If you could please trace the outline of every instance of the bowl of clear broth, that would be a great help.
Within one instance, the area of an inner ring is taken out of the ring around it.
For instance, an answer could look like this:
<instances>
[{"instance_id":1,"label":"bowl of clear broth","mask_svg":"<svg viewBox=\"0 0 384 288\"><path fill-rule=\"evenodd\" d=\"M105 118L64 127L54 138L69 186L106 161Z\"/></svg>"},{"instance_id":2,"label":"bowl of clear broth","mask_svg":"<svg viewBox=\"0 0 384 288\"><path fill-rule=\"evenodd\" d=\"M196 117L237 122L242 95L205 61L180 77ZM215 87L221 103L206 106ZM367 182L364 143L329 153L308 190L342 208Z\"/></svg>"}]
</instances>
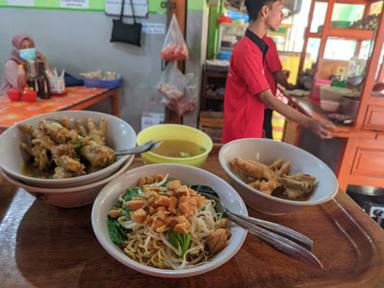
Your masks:
<instances>
[{"instance_id":1,"label":"bowl of clear broth","mask_svg":"<svg viewBox=\"0 0 384 288\"><path fill-rule=\"evenodd\" d=\"M211 138L205 133L195 128L186 125L170 124L159 124L147 128L141 131L137 136L137 144L141 145L151 140L156 141L161 141L160 146L148 152L141 154L141 156L145 163L173 163L184 164L199 167L205 162L213 146Z\"/></svg>"}]
</instances>

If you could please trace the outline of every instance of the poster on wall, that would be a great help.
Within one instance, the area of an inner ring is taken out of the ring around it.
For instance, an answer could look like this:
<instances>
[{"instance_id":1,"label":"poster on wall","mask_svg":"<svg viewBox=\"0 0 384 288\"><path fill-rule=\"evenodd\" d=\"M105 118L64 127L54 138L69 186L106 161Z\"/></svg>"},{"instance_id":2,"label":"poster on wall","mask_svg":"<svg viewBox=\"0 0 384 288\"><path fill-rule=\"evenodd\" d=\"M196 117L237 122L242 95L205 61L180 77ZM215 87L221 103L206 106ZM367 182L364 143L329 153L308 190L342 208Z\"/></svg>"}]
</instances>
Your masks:
<instances>
[{"instance_id":1,"label":"poster on wall","mask_svg":"<svg viewBox=\"0 0 384 288\"><path fill-rule=\"evenodd\" d=\"M87 9L89 8L89 4L88 0L60 0L60 7L64 8L81 9Z\"/></svg>"},{"instance_id":2,"label":"poster on wall","mask_svg":"<svg viewBox=\"0 0 384 288\"><path fill-rule=\"evenodd\" d=\"M33 0L7 0L7 4L13 6L29 6L33 7L35 5L35 1Z\"/></svg>"},{"instance_id":3,"label":"poster on wall","mask_svg":"<svg viewBox=\"0 0 384 288\"><path fill-rule=\"evenodd\" d=\"M122 0L105 0L105 10L106 14L111 15L120 15L121 11ZM134 8L135 16L142 17L147 17L148 11L148 0L132 0L132 2ZM132 16L132 11L130 2L131 0L125 0L124 15L127 16Z\"/></svg>"}]
</instances>

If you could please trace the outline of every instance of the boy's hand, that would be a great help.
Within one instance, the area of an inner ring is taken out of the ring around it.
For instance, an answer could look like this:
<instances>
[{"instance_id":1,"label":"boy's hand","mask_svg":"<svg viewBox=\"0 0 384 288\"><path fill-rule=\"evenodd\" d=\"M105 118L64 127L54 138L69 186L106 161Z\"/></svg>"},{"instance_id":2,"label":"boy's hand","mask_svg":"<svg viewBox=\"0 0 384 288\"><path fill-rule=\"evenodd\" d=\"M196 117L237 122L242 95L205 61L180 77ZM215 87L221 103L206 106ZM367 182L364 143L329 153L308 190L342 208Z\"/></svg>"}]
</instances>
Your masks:
<instances>
[{"instance_id":1,"label":"boy's hand","mask_svg":"<svg viewBox=\"0 0 384 288\"><path fill-rule=\"evenodd\" d=\"M286 83L285 87L287 90L292 90L296 89L296 86L292 84L287 82L287 85Z\"/></svg>"},{"instance_id":2,"label":"boy's hand","mask_svg":"<svg viewBox=\"0 0 384 288\"><path fill-rule=\"evenodd\" d=\"M311 119L309 124L309 128L322 139L331 139L333 136L331 131L335 129L335 125L332 122L328 121L321 121L313 119Z\"/></svg>"}]
</instances>

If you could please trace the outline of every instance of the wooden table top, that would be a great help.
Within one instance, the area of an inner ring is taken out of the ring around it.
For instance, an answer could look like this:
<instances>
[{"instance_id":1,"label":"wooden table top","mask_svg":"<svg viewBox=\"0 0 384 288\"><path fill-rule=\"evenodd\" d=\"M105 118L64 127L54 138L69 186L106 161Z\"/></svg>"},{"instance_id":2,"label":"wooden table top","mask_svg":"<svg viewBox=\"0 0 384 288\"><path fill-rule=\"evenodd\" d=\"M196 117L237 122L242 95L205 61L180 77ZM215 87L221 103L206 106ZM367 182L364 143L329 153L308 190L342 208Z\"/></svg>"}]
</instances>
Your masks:
<instances>
[{"instance_id":1,"label":"wooden table top","mask_svg":"<svg viewBox=\"0 0 384 288\"><path fill-rule=\"evenodd\" d=\"M189 287L232 287L328 287L384 287L384 231L365 214L349 196L343 193L338 193L335 199L325 204L280 217L266 216L249 209L251 215L274 221L300 231L314 240L314 252L325 266L323 270L313 268L280 253L252 235L248 235L244 245L234 257L222 266L204 275L183 279L164 279L147 276L134 271L117 262L103 249L94 236L90 222L91 205L74 209L64 209L50 206L34 198L23 190L10 185L0 178L0 254L0 287ZM216 155L211 155L203 168L227 179L219 165ZM143 165L135 160L132 167Z\"/></svg>"},{"instance_id":2,"label":"wooden table top","mask_svg":"<svg viewBox=\"0 0 384 288\"><path fill-rule=\"evenodd\" d=\"M53 96L49 99L39 99L34 102L29 102L21 101L13 102L6 96L0 96L0 128L5 129L10 127L15 123L34 116L45 113L70 109L73 106L89 100L109 90L108 89L98 88L90 88L82 86L76 86L74 87L66 87L66 93L62 96Z\"/></svg>"}]
</instances>

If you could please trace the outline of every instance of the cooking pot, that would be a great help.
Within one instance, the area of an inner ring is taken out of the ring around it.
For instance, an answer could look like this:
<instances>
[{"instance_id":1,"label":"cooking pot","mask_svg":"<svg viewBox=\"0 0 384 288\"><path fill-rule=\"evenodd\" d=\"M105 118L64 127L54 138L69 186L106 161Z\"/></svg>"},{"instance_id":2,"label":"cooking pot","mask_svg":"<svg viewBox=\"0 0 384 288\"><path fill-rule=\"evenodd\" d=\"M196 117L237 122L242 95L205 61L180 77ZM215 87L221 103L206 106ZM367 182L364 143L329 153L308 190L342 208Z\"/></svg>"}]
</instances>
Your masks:
<instances>
[{"instance_id":1,"label":"cooking pot","mask_svg":"<svg viewBox=\"0 0 384 288\"><path fill-rule=\"evenodd\" d=\"M341 100L341 102L339 110L340 114L348 115L351 116L355 117L359 108L360 102L360 98L351 96L343 96Z\"/></svg>"}]
</instances>

